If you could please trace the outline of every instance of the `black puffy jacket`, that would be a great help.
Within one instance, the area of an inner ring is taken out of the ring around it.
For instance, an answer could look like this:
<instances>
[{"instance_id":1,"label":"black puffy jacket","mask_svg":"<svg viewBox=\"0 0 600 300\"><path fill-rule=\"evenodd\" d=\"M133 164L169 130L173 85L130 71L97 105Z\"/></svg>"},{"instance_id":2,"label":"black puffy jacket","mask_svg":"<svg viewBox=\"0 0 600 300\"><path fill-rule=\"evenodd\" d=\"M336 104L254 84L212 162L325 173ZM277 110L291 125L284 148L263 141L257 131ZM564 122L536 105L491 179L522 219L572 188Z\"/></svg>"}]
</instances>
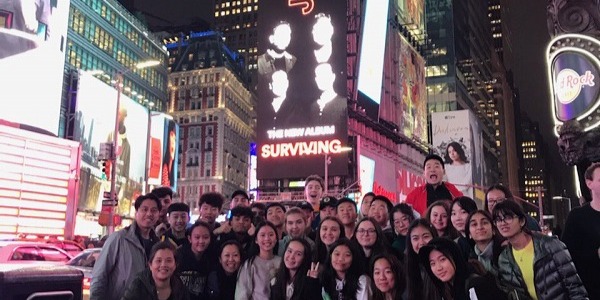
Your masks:
<instances>
[{"instance_id":1,"label":"black puffy jacket","mask_svg":"<svg viewBox=\"0 0 600 300\"><path fill-rule=\"evenodd\" d=\"M138 274L126 291L121 300L158 300L157 292L152 275L151 270L147 269ZM179 300L190 300L190 297L186 287L183 284L177 275L173 275L171 278L171 297L168 299Z\"/></svg>"},{"instance_id":2,"label":"black puffy jacket","mask_svg":"<svg viewBox=\"0 0 600 300\"><path fill-rule=\"evenodd\" d=\"M538 300L575 299L588 299L587 293L578 275L569 253L565 245L561 241L554 237L550 237L533 231L532 235L534 246L534 282ZM498 276L502 286L510 293L518 296L518 299L530 299L522 273L512 253L512 245L504 249L499 258L499 269Z\"/></svg>"}]
</instances>

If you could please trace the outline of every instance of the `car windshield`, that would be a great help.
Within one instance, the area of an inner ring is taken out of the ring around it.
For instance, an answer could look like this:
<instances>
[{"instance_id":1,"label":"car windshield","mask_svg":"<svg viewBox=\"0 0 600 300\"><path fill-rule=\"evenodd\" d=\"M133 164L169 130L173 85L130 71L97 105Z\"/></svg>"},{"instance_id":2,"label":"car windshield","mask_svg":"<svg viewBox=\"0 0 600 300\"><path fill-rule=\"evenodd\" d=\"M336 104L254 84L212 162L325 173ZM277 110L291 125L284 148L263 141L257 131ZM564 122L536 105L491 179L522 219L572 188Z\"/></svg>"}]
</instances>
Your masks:
<instances>
[{"instance_id":1,"label":"car windshield","mask_svg":"<svg viewBox=\"0 0 600 300\"><path fill-rule=\"evenodd\" d=\"M96 260L101 252L95 251L93 252L89 252L83 253L77 256L70 261L67 263L69 264L67 265L93 268Z\"/></svg>"}]
</instances>

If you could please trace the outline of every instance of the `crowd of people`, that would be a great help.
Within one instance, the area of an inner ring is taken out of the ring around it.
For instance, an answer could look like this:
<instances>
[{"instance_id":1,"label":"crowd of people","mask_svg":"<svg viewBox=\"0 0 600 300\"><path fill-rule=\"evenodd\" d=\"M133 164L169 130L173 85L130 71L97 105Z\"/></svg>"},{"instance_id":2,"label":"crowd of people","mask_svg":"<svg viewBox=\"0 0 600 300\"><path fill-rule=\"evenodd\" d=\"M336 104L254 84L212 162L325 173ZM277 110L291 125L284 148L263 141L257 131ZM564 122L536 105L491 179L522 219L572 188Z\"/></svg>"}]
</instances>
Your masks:
<instances>
[{"instance_id":1,"label":"crowd of people","mask_svg":"<svg viewBox=\"0 0 600 300\"><path fill-rule=\"evenodd\" d=\"M323 196L324 182L318 175L309 176L304 183L306 200L291 208L278 203L250 203L247 192L237 191L231 196L227 221L220 223L216 221L226 200L220 193L204 193L198 201L199 217L190 227L190 207L183 203L171 203L172 190L162 187L136 199L134 224L109 236L94 267L91 285L91 299L173 299L254 299L345 299L426 300L501 299L600 299L600 234L600 164L593 164L586 173L586 180L595 200L570 212L562 242L558 238L542 234L538 225L512 196L510 189L496 184L486 191L484 208L480 210L474 200L461 194L451 183L443 182L444 162L438 155L426 156L423 168L426 185L417 188L407 196L406 201L395 205L385 196L366 193L358 207L354 199Z\"/></svg>"}]
</instances>

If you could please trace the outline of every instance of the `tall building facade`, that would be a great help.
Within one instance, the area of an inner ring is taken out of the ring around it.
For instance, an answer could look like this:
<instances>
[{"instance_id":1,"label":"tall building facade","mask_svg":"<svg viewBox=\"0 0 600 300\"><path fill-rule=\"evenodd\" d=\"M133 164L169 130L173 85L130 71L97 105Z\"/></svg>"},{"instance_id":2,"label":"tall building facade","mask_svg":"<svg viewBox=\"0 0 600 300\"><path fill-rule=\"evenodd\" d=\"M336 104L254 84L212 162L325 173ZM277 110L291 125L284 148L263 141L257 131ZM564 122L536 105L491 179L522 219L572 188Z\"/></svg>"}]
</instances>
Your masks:
<instances>
[{"instance_id":1,"label":"tall building facade","mask_svg":"<svg viewBox=\"0 0 600 300\"><path fill-rule=\"evenodd\" d=\"M245 77L245 71L236 54L223 43L221 35L215 32L197 32L181 37L175 42L167 44L169 54L169 103L168 112L180 126L179 157L177 198L187 203L194 209L201 194L213 191L228 195L238 189L247 189L248 179L250 143L255 136L254 113L255 97L250 93Z\"/></svg>"},{"instance_id":2,"label":"tall building facade","mask_svg":"<svg viewBox=\"0 0 600 300\"><path fill-rule=\"evenodd\" d=\"M520 188L522 192L520 193L527 202L539 207L539 192L543 200L542 206L547 203L550 204L547 195L553 195L552 191L548 191L550 178L546 178L546 174L550 173L548 168L552 167L546 163L546 152L547 146L543 140L538 123L531 120L526 114L522 114L520 119L520 137L521 145L519 145L523 154L522 159L522 172L520 175ZM528 210L532 216L539 219L539 211L534 211ZM550 211L549 207L543 210Z\"/></svg>"},{"instance_id":3,"label":"tall building facade","mask_svg":"<svg viewBox=\"0 0 600 300\"><path fill-rule=\"evenodd\" d=\"M161 111L166 110L167 90L167 50L160 40L153 36L144 25L118 2L114 0L71 0L68 28L65 71L66 77L72 79L71 73L75 70L94 71L103 71L105 76L98 76L108 84L113 84L117 73L123 74L123 93L152 110ZM66 118L69 113L68 108L70 80L65 80L66 86L63 95L63 102L61 114ZM157 60L161 62L159 66L151 68L135 69L136 64L149 60ZM65 132L66 137L71 133ZM69 122L60 122L65 125Z\"/></svg>"},{"instance_id":4,"label":"tall building facade","mask_svg":"<svg viewBox=\"0 0 600 300\"><path fill-rule=\"evenodd\" d=\"M500 165L501 159L497 144L501 139L500 130L496 124L500 124L500 113L497 108L501 97L496 96L496 90L505 84L496 80L496 75L502 73L494 69L494 65L502 64L494 49L488 14L488 7L485 2L475 0L459 1L440 1L426 0L426 8L427 36L430 41L426 73L427 79L428 111L435 112L466 109L472 111L477 118L481 130L483 149L478 155L483 155L486 168L484 176L484 185L489 185L500 181L503 174Z\"/></svg>"},{"instance_id":5,"label":"tall building facade","mask_svg":"<svg viewBox=\"0 0 600 300\"><path fill-rule=\"evenodd\" d=\"M247 71L253 85L256 83L256 75L258 67L257 63L258 57L258 36L257 25L259 4L259 0L214 0L214 18L213 23L216 30L222 32L225 42L229 48L237 52L243 57Z\"/></svg>"}]
</instances>

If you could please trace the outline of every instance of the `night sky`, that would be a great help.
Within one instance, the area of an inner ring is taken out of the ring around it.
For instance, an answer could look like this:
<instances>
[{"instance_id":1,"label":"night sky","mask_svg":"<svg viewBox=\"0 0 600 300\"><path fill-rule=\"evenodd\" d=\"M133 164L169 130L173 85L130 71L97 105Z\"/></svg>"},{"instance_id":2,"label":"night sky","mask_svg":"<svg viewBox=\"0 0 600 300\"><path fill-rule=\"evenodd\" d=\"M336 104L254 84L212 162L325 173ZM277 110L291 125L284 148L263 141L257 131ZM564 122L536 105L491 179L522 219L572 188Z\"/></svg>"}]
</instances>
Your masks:
<instances>
[{"instance_id":1,"label":"night sky","mask_svg":"<svg viewBox=\"0 0 600 300\"><path fill-rule=\"evenodd\" d=\"M508 0L508 6L511 13L509 22L512 35L513 57L513 70L515 78L515 83L520 92L521 106L522 111L526 112L533 121L539 122L541 133L547 146L548 163L551 164L549 177L553 179L548 183L554 187L556 193L560 193L566 188L567 195L574 199L575 193L574 181L572 168L566 166L559 157L556 143L557 139L553 133L553 121L551 109L551 102L545 54L547 45L550 40L546 19L547 13L546 9L547 1L536 0L532 1L514 0Z\"/></svg>"}]
</instances>

